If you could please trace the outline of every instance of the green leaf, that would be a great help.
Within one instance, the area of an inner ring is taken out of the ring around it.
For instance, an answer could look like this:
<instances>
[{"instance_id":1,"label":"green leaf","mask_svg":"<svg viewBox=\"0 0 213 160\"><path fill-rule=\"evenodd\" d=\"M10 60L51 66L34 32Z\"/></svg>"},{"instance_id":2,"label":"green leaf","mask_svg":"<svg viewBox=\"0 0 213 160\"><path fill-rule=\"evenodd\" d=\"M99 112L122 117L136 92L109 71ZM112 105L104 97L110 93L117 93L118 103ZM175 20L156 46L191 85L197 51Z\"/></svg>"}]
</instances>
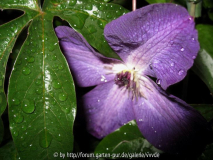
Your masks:
<instances>
[{"instance_id":1,"label":"green leaf","mask_svg":"<svg viewBox=\"0 0 213 160\"><path fill-rule=\"evenodd\" d=\"M209 104L192 104L193 107L200 112L203 116L204 117L205 117L207 121L211 121L209 120L213 119L213 105Z\"/></svg>"},{"instance_id":2,"label":"green leaf","mask_svg":"<svg viewBox=\"0 0 213 160\"><path fill-rule=\"evenodd\" d=\"M213 1L211 0L203 0L203 4L205 8L213 8Z\"/></svg>"},{"instance_id":3,"label":"green leaf","mask_svg":"<svg viewBox=\"0 0 213 160\"><path fill-rule=\"evenodd\" d=\"M167 3L171 1L172 0L146 0L147 2L151 4L156 3Z\"/></svg>"},{"instance_id":4,"label":"green leaf","mask_svg":"<svg viewBox=\"0 0 213 160\"><path fill-rule=\"evenodd\" d=\"M3 160L18 160L19 158L17 151L13 142L14 141L11 141L7 143L7 144L0 148L0 159Z\"/></svg>"},{"instance_id":5,"label":"green leaf","mask_svg":"<svg viewBox=\"0 0 213 160\"><path fill-rule=\"evenodd\" d=\"M198 160L212 160L213 158L213 151L212 153L213 149L213 143L211 144L206 146L205 150L204 151L200 157L199 156Z\"/></svg>"},{"instance_id":6,"label":"green leaf","mask_svg":"<svg viewBox=\"0 0 213 160\"><path fill-rule=\"evenodd\" d=\"M132 153L140 153L145 156L144 158L149 155L145 155L148 153L154 153L153 156L159 156L159 153L163 152L157 149L153 146L144 138L139 130L135 121L130 121L130 122L123 126L119 129L105 137L98 145L95 150L95 155L100 155L101 153L105 153L110 155L112 157L109 157L114 159L119 158L131 158L130 155ZM126 153L130 153L129 155Z\"/></svg>"},{"instance_id":7,"label":"green leaf","mask_svg":"<svg viewBox=\"0 0 213 160\"><path fill-rule=\"evenodd\" d=\"M4 133L4 127L2 119L0 117L0 145L3 139Z\"/></svg>"},{"instance_id":8,"label":"green leaf","mask_svg":"<svg viewBox=\"0 0 213 160\"><path fill-rule=\"evenodd\" d=\"M110 3L100 3L100 1L94 0L84 0L62 1L60 2L56 1L52 1L48 0L44 2L43 8L45 12L52 13L59 16L59 17L68 21L72 28L81 33L89 43L101 53L105 56L119 59L119 57L111 48L105 39L103 33L104 28L107 23L111 21L128 12L129 11L125 9L119 5Z\"/></svg>"},{"instance_id":9,"label":"green leaf","mask_svg":"<svg viewBox=\"0 0 213 160\"><path fill-rule=\"evenodd\" d=\"M8 57L12 49L17 37L24 27L28 27L28 35L18 55L13 68L9 82L8 95L10 130L16 147L22 160L29 159L29 156L35 159L52 159L55 152L61 152L63 153L72 152L73 146L73 127L76 111L76 99L74 85L67 62L60 50L57 37L56 37L52 23L56 15L68 21L73 28L84 36L92 46L98 50L106 56L118 58L117 54L114 53L104 38L103 34L104 26L112 20L128 12L127 10L120 6L115 4L107 4L108 0L74 0L70 1L52 0L45 0L42 9L41 9L39 0L4 0L0 2L0 8L7 9L18 9L24 11L23 15L15 20L0 26L1 39L0 43L1 63L1 75L5 75L5 70ZM5 103L1 110L3 112L6 106L6 99L3 92L2 104ZM2 81L2 86L0 91L4 90Z\"/></svg>"},{"instance_id":10,"label":"green leaf","mask_svg":"<svg viewBox=\"0 0 213 160\"><path fill-rule=\"evenodd\" d=\"M201 49L196 59L195 58L195 63L193 67L193 71L203 80L208 87L212 94L213 92L213 44L212 46L213 38L213 26L211 25L197 25L196 27L198 31L198 37L200 44Z\"/></svg>"}]
</instances>

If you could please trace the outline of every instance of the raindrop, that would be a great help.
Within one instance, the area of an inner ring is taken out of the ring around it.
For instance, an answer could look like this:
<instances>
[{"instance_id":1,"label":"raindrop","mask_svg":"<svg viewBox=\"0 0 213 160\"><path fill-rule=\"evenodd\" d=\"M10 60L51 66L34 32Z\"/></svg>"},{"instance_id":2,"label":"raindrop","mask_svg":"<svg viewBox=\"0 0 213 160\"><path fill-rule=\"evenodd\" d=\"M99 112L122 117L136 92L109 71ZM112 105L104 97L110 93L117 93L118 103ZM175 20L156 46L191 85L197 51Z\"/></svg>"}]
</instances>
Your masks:
<instances>
[{"instance_id":1,"label":"raindrop","mask_svg":"<svg viewBox=\"0 0 213 160\"><path fill-rule=\"evenodd\" d=\"M39 137L39 145L43 148L48 148L50 145L52 140L52 136L49 132L48 130L44 129L44 130L40 132Z\"/></svg>"},{"instance_id":2,"label":"raindrop","mask_svg":"<svg viewBox=\"0 0 213 160\"><path fill-rule=\"evenodd\" d=\"M62 137L61 134L58 134L56 137L56 138L60 143L62 141Z\"/></svg>"},{"instance_id":3,"label":"raindrop","mask_svg":"<svg viewBox=\"0 0 213 160\"><path fill-rule=\"evenodd\" d=\"M74 6L76 4L77 0L71 0L69 4L70 6Z\"/></svg>"},{"instance_id":4,"label":"raindrop","mask_svg":"<svg viewBox=\"0 0 213 160\"><path fill-rule=\"evenodd\" d=\"M35 84L38 85L40 85L42 82L43 81L39 79L37 80L36 80Z\"/></svg>"},{"instance_id":5,"label":"raindrop","mask_svg":"<svg viewBox=\"0 0 213 160\"><path fill-rule=\"evenodd\" d=\"M67 94L65 93L60 93L59 96L59 100L61 101L65 101L67 98Z\"/></svg>"},{"instance_id":6,"label":"raindrop","mask_svg":"<svg viewBox=\"0 0 213 160\"><path fill-rule=\"evenodd\" d=\"M16 138L19 134L18 131L14 131L13 134Z\"/></svg>"},{"instance_id":7,"label":"raindrop","mask_svg":"<svg viewBox=\"0 0 213 160\"><path fill-rule=\"evenodd\" d=\"M181 70L178 72L178 75L182 75L184 72L185 71Z\"/></svg>"},{"instance_id":8,"label":"raindrop","mask_svg":"<svg viewBox=\"0 0 213 160\"><path fill-rule=\"evenodd\" d=\"M195 59L196 57L197 56L192 56L192 59Z\"/></svg>"},{"instance_id":9,"label":"raindrop","mask_svg":"<svg viewBox=\"0 0 213 160\"><path fill-rule=\"evenodd\" d=\"M173 62L169 65L174 66L176 64Z\"/></svg>"},{"instance_id":10,"label":"raindrop","mask_svg":"<svg viewBox=\"0 0 213 160\"><path fill-rule=\"evenodd\" d=\"M62 85L59 81L54 81L52 82L53 88L58 89L59 89L63 86Z\"/></svg>"},{"instance_id":11,"label":"raindrop","mask_svg":"<svg viewBox=\"0 0 213 160\"><path fill-rule=\"evenodd\" d=\"M22 110L26 113L31 113L35 110L35 106L33 101L29 101L28 99L24 99L22 103Z\"/></svg>"},{"instance_id":12,"label":"raindrop","mask_svg":"<svg viewBox=\"0 0 213 160\"><path fill-rule=\"evenodd\" d=\"M24 118L21 114L17 113L19 114L15 114L14 113L13 118L16 123L20 123L23 122Z\"/></svg>"},{"instance_id":13,"label":"raindrop","mask_svg":"<svg viewBox=\"0 0 213 160\"><path fill-rule=\"evenodd\" d=\"M104 28L106 24L105 21L103 21L99 20L98 23L98 24L101 29L105 29Z\"/></svg>"},{"instance_id":14,"label":"raindrop","mask_svg":"<svg viewBox=\"0 0 213 160\"><path fill-rule=\"evenodd\" d=\"M86 10L92 10L93 8L92 4L87 4L85 7Z\"/></svg>"},{"instance_id":15,"label":"raindrop","mask_svg":"<svg viewBox=\"0 0 213 160\"><path fill-rule=\"evenodd\" d=\"M184 50L184 48L181 48L182 53Z\"/></svg>"},{"instance_id":16,"label":"raindrop","mask_svg":"<svg viewBox=\"0 0 213 160\"><path fill-rule=\"evenodd\" d=\"M94 25L89 25L87 29L88 30L88 34L92 34L96 32L97 32L97 30Z\"/></svg>"},{"instance_id":17,"label":"raindrop","mask_svg":"<svg viewBox=\"0 0 213 160\"><path fill-rule=\"evenodd\" d=\"M159 79L158 78L156 82L159 86L161 84L161 80Z\"/></svg>"},{"instance_id":18,"label":"raindrop","mask_svg":"<svg viewBox=\"0 0 213 160\"><path fill-rule=\"evenodd\" d=\"M16 98L12 99L12 104L15 105L19 105L20 104L20 100Z\"/></svg>"},{"instance_id":19,"label":"raindrop","mask_svg":"<svg viewBox=\"0 0 213 160\"><path fill-rule=\"evenodd\" d=\"M35 92L39 95L42 94L42 90L43 92L42 88L37 88Z\"/></svg>"},{"instance_id":20,"label":"raindrop","mask_svg":"<svg viewBox=\"0 0 213 160\"><path fill-rule=\"evenodd\" d=\"M126 132L124 132L124 135L126 135Z\"/></svg>"},{"instance_id":21,"label":"raindrop","mask_svg":"<svg viewBox=\"0 0 213 160\"><path fill-rule=\"evenodd\" d=\"M109 150L109 148L106 148L106 150Z\"/></svg>"},{"instance_id":22,"label":"raindrop","mask_svg":"<svg viewBox=\"0 0 213 160\"><path fill-rule=\"evenodd\" d=\"M152 64L149 65L149 66L151 70L153 69Z\"/></svg>"},{"instance_id":23,"label":"raindrop","mask_svg":"<svg viewBox=\"0 0 213 160\"><path fill-rule=\"evenodd\" d=\"M71 108L69 106L65 106L61 108L63 112L67 114L70 113Z\"/></svg>"},{"instance_id":24,"label":"raindrop","mask_svg":"<svg viewBox=\"0 0 213 160\"><path fill-rule=\"evenodd\" d=\"M63 65L61 65L57 67L59 68L57 69L62 70L63 69Z\"/></svg>"},{"instance_id":25,"label":"raindrop","mask_svg":"<svg viewBox=\"0 0 213 160\"><path fill-rule=\"evenodd\" d=\"M192 41L195 41L195 39L196 38L192 37Z\"/></svg>"},{"instance_id":26,"label":"raindrop","mask_svg":"<svg viewBox=\"0 0 213 160\"><path fill-rule=\"evenodd\" d=\"M57 58L57 56L55 55L54 56L53 54L52 59L54 62Z\"/></svg>"},{"instance_id":27,"label":"raindrop","mask_svg":"<svg viewBox=\"0 0 213 160\"><path fill-rule=\"evenodd\" d=\"M143 119L139 119L139 122L143 121Z\"/></svg>"},{"instance_id":28,"label":"raindrop","mask_svg":"<svg viewBox=\"0 0 213 160\"><path fill-rule=\"evenodd\" d=\"M28 129L27 128L26 125L23 125L21 128L24 130Z\"/></svg>"},{"instance_id":29,"label":"raindrop","mask_svg":"<svg viewBox=\"0 0 213 160\"><path fill-rule=\"evenodd\" d=\"M22 72L24 75L29 75L31 72L31 70L27 67L23 67Z\"/></svg>"},{"instance_id":30,"label":"raindrop","mask_svg":"<svg viewBox=\"0 0 213 160\"><path fill-rule=\"evenodd\" d=\"M35 57L31 56L26 60L30 63L33 63L35 59L33 58Z\"/></svg>"}]
</instances>

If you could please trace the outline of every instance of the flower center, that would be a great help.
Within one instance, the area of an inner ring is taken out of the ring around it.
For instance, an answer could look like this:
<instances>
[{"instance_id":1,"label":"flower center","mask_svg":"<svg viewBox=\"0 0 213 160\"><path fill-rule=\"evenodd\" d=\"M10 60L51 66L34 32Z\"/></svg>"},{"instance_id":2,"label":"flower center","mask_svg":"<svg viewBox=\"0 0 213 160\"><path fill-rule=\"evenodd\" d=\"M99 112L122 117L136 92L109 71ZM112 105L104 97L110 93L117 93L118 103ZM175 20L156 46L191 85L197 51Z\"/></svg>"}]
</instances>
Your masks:
<instances>
[{"instance_id":1,"label":"flower center","mask_svg":"<svg viewBox=\"0 0 213 160\"><path fill-rule=\"evenodd\" d=\"M134 101L135 97L137 101L138 97L143 97L146 99L147 99L143 93L143 91L142 93L143 87L149 88L147 89L151 90L149 86L146 85L147 78L139 73L140 72L136 70L135 67L129 65L128 68L126 65L122 64L111 64L108 66L103 67L109 71L105 74L110 74L115 73L116 75L114 79L115 84L119 86L119 88L126 88L128 91L129 95ZM130 69L131 68L133 69Z\"/></svg>"},{"instance_id":2,"label":"flower center","mask_svg":"<svg viewBox=\"0 0 213 160\"><path fill-rule=\"evenodd\" d=\"M139 75L138 75L136 70L135 69L134 67L132 70L124 70L116 74L115 79L114 78L115 84L116 84L120 87L126 87L126 90L127 88L129 92L131 97L132 97L133 100L135 98L138 99L138 97L142 97L146 98L145 97L142 92L140 88L141 82L142 82Z\"/></svg>"}]
</instances>

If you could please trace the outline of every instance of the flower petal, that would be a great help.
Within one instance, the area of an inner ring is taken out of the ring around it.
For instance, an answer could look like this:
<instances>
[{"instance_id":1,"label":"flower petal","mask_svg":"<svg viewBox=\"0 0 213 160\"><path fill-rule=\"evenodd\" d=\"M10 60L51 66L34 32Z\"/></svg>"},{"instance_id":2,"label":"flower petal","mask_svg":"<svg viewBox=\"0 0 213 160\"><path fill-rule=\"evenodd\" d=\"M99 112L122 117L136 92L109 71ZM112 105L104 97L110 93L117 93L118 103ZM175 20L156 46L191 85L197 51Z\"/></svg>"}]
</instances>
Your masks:
<instances>
[{"instance_id":1,"label":"flower petal","mask_svg":"<svg viewBox=\"0 0 213 160\"><path fill-rule=\"evenodd\" d=\"M75 81L79 86L84 87L92 86L108 82L109 81L114 80L115 75L113 73L111 74L107 74L108 70L104 67L110 66L110 64L121 63L120 61L105 58L96 52L94 50L86 41L82 36L71 28L64 26L60 26L55 29L55 30L60 42L61 47L70 67L72 73L74 77Z\"/></svg>"},{"instance_id":2,"label":"flower petal","mask_svg":"<svg viewBox=\"0 0 213 160\"><path fill-rule=\"evenodd\" d=\"M213 134L205 119L201 116L199 112L194 109L181 100L173 96L168 95L153 82L147 80L146 84L150 88L143 87L143 93L146 98L140 98L134 105L134 111L136 118L137 123L140 130L146 139L157 148L164 151L171 153L180 154L187 154L191 155L199 154L205 146L209 133Z\"/></svg>"},{"instance_id":3,"label":"flower petal","mask_svg":"<svg viewBox=\"0 0 213 160\"><path fill-rule=\"evenodd\" d=\"M88 131L94 136L98 138L101 138L119 128L126 123L134 119L134 116L132 106L132 101L128 96L128 92L125 87L122 89L118 87L119 86L113 83L115 82L110 82L100 85L99 85L94 89L85 95L84 94L83 99L82 101L85 113L86 120Z\"/></svg>"},{"instance_id":4,"label":"flower petal","mask_svg":"<svg viewBox=\"0 0 213 160\"><path fill-rule=\"evenodd\" d=\"M134 65L137 70L139 70L145 74L160 79L162 88L165 89L169 86L180 81L185 77L187 70L191 67L199 49L199 44L197 38L197 32L194 28L194 22L185 8L174 4L153 4L129 13L120 17L117 19L106 25L104 33L106 38L110 45L127 64Z\"/></svg>"}]
</instances>

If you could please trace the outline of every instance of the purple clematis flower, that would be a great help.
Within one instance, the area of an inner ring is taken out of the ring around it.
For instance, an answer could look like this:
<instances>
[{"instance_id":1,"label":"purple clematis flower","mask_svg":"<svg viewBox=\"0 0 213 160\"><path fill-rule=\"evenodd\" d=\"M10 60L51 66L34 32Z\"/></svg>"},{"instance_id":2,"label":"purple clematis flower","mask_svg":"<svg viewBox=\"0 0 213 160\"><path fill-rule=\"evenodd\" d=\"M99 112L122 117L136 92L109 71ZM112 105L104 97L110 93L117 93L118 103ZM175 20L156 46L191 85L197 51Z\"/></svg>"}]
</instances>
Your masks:
<instances>
[{"instance_id":1,"label":"purple clematis flower","mask_svg":"<svg viewBox=\"0 0 213 160\"><path fill-rule=\"evenodd\" d=\"M170 153L185 153L190 151L195 151L203 148L206 142L203 137L210 131L209 127L206 121L198 112L181 100L165 92L167 87L182 80L191 66L199 50L199 44L197 38L197 32L194 28L194 21L189 15L186 9L180 6L172 4L153 4L124 15L106 25L104 32L105 38L117 54L121 57L122 61L105 57L96 52L86 41L82 36L69 27L61 26L56 28L56 33L60 41L60 44L68 62L75 80L76 84L82 87L96 86L95 88L83 96L82 101L86 118L88 131L97 138L102 138L120 127L124 124L135 119L141 132L147 140L157 148ZM151 76L157 78L157 84L150 78Z\"/></svg>"}]
</instances>

